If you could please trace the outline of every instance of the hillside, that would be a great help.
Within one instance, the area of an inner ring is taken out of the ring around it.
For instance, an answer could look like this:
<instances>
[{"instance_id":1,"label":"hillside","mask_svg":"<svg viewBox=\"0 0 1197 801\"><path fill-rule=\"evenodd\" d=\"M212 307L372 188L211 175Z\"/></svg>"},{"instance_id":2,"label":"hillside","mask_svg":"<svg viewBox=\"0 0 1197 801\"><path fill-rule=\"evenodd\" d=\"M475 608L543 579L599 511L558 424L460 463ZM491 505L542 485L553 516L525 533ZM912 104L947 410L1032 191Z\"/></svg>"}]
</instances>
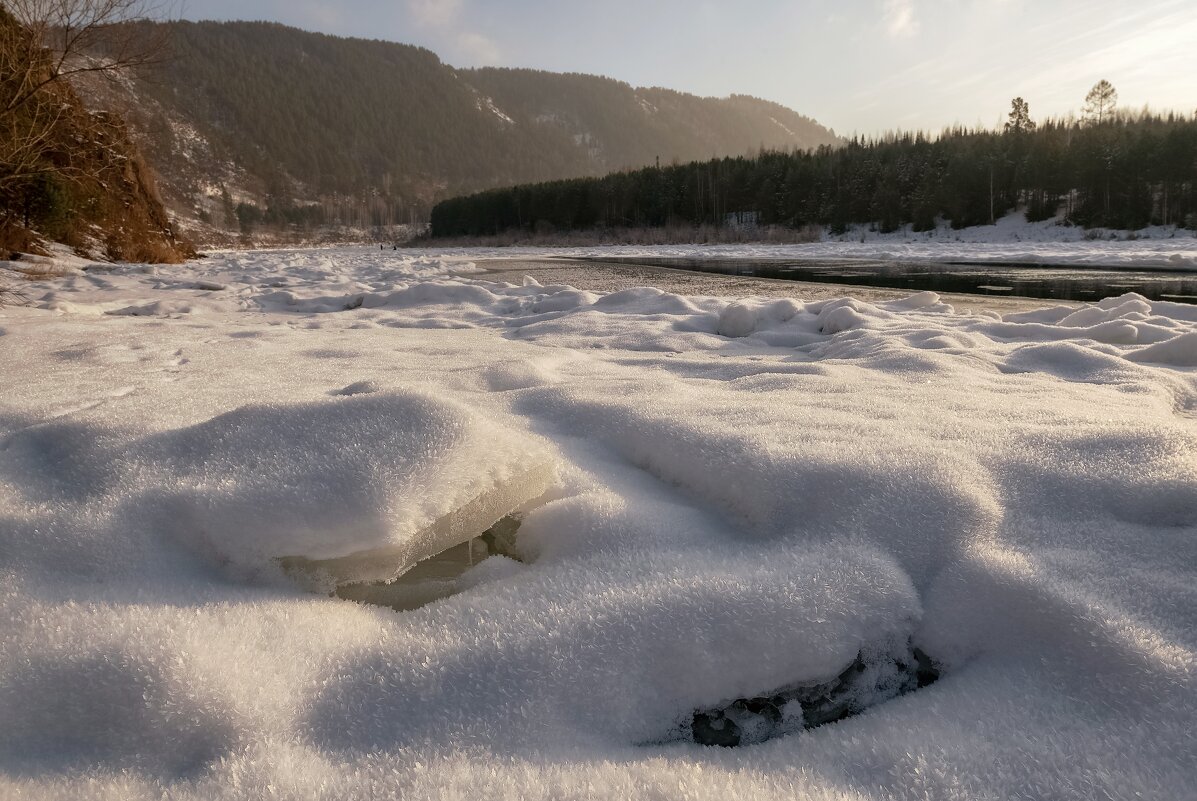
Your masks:
<instances>
[{"instance_id":1,"label":"hillside","mask_svg":"<svg viewBox=\"0 0 1197 801\"><path fill-rule=\"evenodd\" d=\"M41 251L53 241L92 257L145 262L178 262L194 252L188 242L177 236L157 192L153 177L119 113L89 111L69 82L58 75L60 69L35 33L0 6L0 205L0 260ZM29 85L41 87L27 92Z\"/></svg>"},{"instance_id":2,"label":"hillside","mask_svg":"<svg viewBox=\"0 0 1197 801\"><path fill-rule=\"evenodd\" d=\"M761 148L809 148L838 141L832 131L782 106L748 97L702 98L662 89L639 89L605 77L509 69L456 70L425 49L388 42L339 38L268 23L170 23L174 54L151 75L106 91L103 102L127 113L161 178L163 195L184 225L234 229L267 223L385 225L425 218L432 203L444 197L516 183L595 175L651 164L753 152Z\"/></svg>"}]
</instances>

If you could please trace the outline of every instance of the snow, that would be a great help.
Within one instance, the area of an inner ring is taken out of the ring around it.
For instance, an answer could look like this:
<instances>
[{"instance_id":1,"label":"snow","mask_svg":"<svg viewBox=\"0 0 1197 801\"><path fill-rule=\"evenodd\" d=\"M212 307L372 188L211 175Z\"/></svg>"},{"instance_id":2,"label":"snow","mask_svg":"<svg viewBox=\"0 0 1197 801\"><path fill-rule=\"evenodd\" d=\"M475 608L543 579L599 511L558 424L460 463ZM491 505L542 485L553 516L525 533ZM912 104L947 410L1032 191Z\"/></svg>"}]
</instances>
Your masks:
<instances>
[{"instance_id":1,"label":"snow","mask_svg":"<svg viewBox=\"0 0 1197 801\"><path fill-rule=\"evenodd\" d=\"M276 557L299 555L314 559L330 559L387 547L400 548L399 570L458 542L421 542L438 520L482 496L518 479L548 460L536 443L488 425L467 408L426 395L393 392L332 402L240 407L196 426L157 435L135 443L128 451L107 455L108 472L140 472L155 476L154 498L135 502L149 514L170 517L179 536L215 549L219 559L258 566ZM509 510L500 509L478 529L483 531ZM513 505L541 494L543 487Z\"/></svg>"},{"instance_id":2,"label":"snow","mask_svg":"<svg viewBox=\"0 0 1197 801\"><path fill-rule=\"evenodd\" d=\"M764 244L566 247L551 249L551 255L565 257L633 257L707 259L733 258L928 261L1164 271L1197 271L1197 233L1172 226L1155 226L1133 232L1083 228L1063 224L1059 218L1030 224L1021 212L1014 212L992 224L955 230L942 220L934 230L914 232L908 224L895 232L882 233L864 226L852 226L839 236L823 228L820 241L800 244ZM543 249L513 247L507 248L428 251L443 256L508 258L546 255Z\"/></svg>"},{"instance_id":3,"label":"snow","mask_svg":"<svg viewBox=\"0 0 1197 801\"><path fill-rule=\"evenodd\" d=\"M687 296L645 287L604 294L533 281L498 284L473 269L486 252L397 252L366 249L218 254L178 267L107 266L23 283L27 306L0 310L0 798L569 798L1192 798L1197 680L1197 309L1130 296L1010 314L960 312L932 292L893 301ZM893 650L911 640L941 663L941 681L841 722L732 751L669 741L689 713L799 682L830 679L859 655ZM281 569L279 556L327 562L382 554L391 573L470 536L517 508L519 561L492 556L456 581L457 594L406 613L331 597ZM1122 257L1128 266L1186 251L1152 242L1069 244L1068 259Z\"/></svg>"},{"instance_id":4,"label":"snow","mask_svg":"<svg viewBox=\"0 0 1197 801\"><path fill-rule=\"evenodd\" d=\"M789 136L797 138L797 134L791 129L787 126L782 123L775 118L771 116L768 118L776 125L784 131Z\"/></svg>"},{"instance_id":5,"label":"snow","mask_svg":"<svg viewBox=\"0 0 1197 801\"><path fill-rule=\"evenodd\" d=\"M440 256L482 258L515 258L545 255L588 258L623 257L706 259L716 260L729 258L924 261L1037 266L1191 272L1197 270L1197 238L1183 231L1174 237L1128 240L995 241L987 238L954 238L955 231L937 239L917 235L868 237L865 241L838 241L833 239L805 244L608 246L555 248L549 252L539 248L447 249L433 252Z\"/></svg>"},{"instance_id":6,"label":"snow","mask_svg":"<svg viewBox=\"0 0 1197 801\"><path fill-rule=\"evenodd\" d=\"M515 120L505 113L497 106L492 98L479 95L476 101L476 106L479 111L486 110L493 114L506 124L515 125Z\"/></svg>"}]
</instances>

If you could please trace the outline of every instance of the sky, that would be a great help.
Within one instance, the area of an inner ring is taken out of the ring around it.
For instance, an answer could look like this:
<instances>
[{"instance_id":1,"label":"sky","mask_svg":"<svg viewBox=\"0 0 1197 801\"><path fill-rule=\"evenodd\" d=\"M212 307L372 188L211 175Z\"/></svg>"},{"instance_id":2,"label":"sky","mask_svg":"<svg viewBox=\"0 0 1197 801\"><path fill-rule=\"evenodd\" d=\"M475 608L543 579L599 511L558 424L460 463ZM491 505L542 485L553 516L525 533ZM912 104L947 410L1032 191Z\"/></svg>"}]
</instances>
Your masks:
<instances>
[{"instance_id":1,"label":"sky","mask_svg":"<svg viewBox=\"0 0 1197 801\"><path fill-rule=\"evenodd\" d=\"M1007 114L1013 96L1025 97L1035 118L1078 112L1088 88L1102 78L1116 85L1121 106L1195 112L1197 101L1197 0L722 0L607 0L601 3L558 0L187 0L184 15L188 19L263 19L339 35L391 40L428 47L453 66L507 66L606 75L639 86L662 86L703 95L749 94L782 103L844 134L870 135L894 129L937 131L954 124L994 126Z\"/></svg>"}]
</instances>

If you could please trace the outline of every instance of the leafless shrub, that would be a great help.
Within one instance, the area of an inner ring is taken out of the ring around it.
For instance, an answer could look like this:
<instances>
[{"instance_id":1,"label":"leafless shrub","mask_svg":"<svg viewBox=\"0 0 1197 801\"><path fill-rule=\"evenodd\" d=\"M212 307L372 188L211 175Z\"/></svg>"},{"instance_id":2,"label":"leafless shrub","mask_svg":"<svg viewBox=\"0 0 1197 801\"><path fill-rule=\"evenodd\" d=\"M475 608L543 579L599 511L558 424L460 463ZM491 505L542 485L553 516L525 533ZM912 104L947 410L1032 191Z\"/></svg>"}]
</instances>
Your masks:
<instances>
[{"instance_id":1,"label":"leafless shrub","mask_svg":"<svg viewBox=\"0 0 1197 801\"><path fill-rule=\"evenodd\" d=\"M0 0L0 214L0 234L14 224L22 192L30 183L49 176L75 181L89 177L87 160L76 158L59 146L67 123L77 135L81 120L87 120L65 87L72 78L88 74L110 78L159 59L165 49L164 28L147 34L146 26L127 24L163 17L172 9L159 0ZM96 127L105 124L103 115L92 115Z\"/></svg>"},{"instance_id":2,"label":"leafless shrub","mask_svg":"<svg viewBox=\"0 0 1197 801\"><path fill-rule=\"evenodd\" d=\"M19 305L26 300L12 278L11 271L3 265L0 265L0 307L15 305ZM6 259L11 255L0 250L0 260Z\"/></svg>"},{"instance_id":3,"label":"leafless shrub","mask_svg":"<svg viewBox=\"0 0 1197 801\"><path fill-rule=\"evenodd\" d=\"M15 263L8 270L20 279L27 281L37 281L63 277L72 273L72 269L51 263L44 263L32 262L28 264Z\"/></svg>"}]
</instances>

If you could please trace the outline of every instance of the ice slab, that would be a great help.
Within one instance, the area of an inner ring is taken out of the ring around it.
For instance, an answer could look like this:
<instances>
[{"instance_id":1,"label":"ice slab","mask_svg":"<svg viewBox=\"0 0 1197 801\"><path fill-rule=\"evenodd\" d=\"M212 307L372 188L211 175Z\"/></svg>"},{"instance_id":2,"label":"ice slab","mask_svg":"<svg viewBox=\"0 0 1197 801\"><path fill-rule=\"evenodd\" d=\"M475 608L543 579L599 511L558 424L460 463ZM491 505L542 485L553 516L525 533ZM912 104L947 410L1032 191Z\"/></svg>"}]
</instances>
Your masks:
<instances>
[{"instance_id":1,"label":"ice slab","mask_svg":"<svg viewBox=\"0 0 1197 801\"><path fill-rule=\"evenodd\" d=\"M481 540L476 538L451 548L414 566L397 579L391 582L357 583L338 586L334 594L340 598L366 604L388 607L398 611L410 611L454 594L457 590L457 578L475 564L479 564L489 556Z\"/></svg>"},{"instance_id":2,"label":"ice slab","mask_svg":"<svg viewBox=\"0 0 1197 801\"><path fill-rule=\"evenodd\" d=\"M396 611L410 611L454 594L473 585L475 581L463 580L463 576L493 556L502 557L505 564L500 570L518 569L519 562L515 555L515 535L520 525L520 516L509 514L480 536L452 547L413 566L395 580L379 582L344 584L337 587L334 594L340 598L366 604L388 607Z\"/></svg>"},{"instance_id":3,"label":"ice slab","mask_svg":"<svg viewBox=\"0 0 1197 801\"><path fill-rule=\"evenodd\" d=\"M469 543L489 531L512 512L542 496L549 490L555 480L555 465L546 461L516 475L439 518L430 525L401 542L382 547L354 552L342 557L327 559L313 559L301 556L281 557L279 562L288 574L338 586L393 581L425 561ZM468 558L471 552L468 548L461 553L462 560ZM453 590L449 586L444 594Z\"/></svg>"}]
</instances>

